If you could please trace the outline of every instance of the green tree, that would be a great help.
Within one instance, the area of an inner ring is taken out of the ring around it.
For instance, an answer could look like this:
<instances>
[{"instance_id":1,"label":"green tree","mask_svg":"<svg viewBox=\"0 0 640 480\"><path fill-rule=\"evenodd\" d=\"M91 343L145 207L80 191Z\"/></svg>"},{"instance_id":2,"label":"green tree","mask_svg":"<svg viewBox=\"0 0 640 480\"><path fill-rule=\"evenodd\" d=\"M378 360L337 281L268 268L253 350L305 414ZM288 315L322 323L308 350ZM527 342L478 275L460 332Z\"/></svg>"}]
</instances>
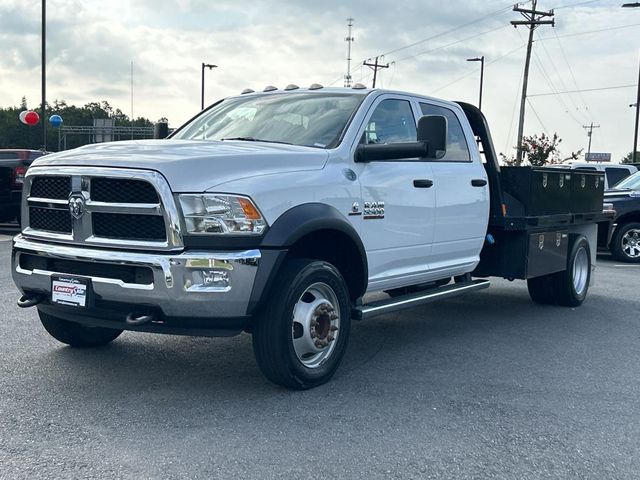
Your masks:
<instances>
[{"instance_id":1,"label":"green tree","mask_svg":"<svg viewBox=\"0 0 640 480\"><path fill-rule=\"evenodd\" d=\"M626 156L622 158L621 163L624 164L628 164L633 163L633 152L629 152ZM636 162L640 162L640 151L636 151Z\"/></svg>"},{"instance_id":2,"label":"green tree","mask_svg":"<svg viewBox=\"0 0 640 480\"><path fill-rule=\"evenodd\" d=\"M48 122L48 118L53 114L61 115L65 126L93 126L94 119L113 118L116 126L139 126L148 127L154 125L148 118L140 117L132 120L118 108L112 107L107 101L95 102L90 102L81 107L70 105L64 100L55 99L52 104L46 104L45 114L41 121ZM22 124L19 120L19 113L28 108L27 98L22 97L20 105L15 107L0 108L0 148L17 148L38 149L42 148L42 123L32 127ZM92 135L67 135L66 149L74 148L93 142ZM47 131L47 149L52 152L57 150L60 130L48 126ZM35 110L41 114L39 106ZM121 139L129 139L128 135Z\"/></svg>"},{"instance_id":3,"label":"green tree","mask_svg":"<svg viewBox=\"0 0 640 480\"><path fill-rule=\"evenodd\" d=\"M542 133L539 135L535 134L532 136L524 136L522 141L523 159L521 162L514 156L510 156L500 153L500 157L503 163L510 166L519 166L524 165L539 166L543 166L547 164L558 164L570 160L577 160L582 152L582 148L576 152L571 152L568 157L563 157L558 147L562 141L556 132L551 136Z\"/></svg>"}]
</instances>

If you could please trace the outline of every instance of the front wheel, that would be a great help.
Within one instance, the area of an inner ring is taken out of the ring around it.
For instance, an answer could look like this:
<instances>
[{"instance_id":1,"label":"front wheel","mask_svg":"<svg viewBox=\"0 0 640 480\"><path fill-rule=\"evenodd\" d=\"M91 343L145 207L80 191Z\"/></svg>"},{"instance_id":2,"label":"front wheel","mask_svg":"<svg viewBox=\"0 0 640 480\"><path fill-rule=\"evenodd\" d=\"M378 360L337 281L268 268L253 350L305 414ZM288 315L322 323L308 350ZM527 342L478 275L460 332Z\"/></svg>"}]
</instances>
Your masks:
<instances>
[{"instance_id":1,"label":"front wheel","mask_svg":"<svg viewBox=\"0 0 640 480\"><path fill-rule=\"evenodd\" d=\"M350 303L348 289L340 272L332 265L323 261L293 259L286 262L278 277L268 303L253 328L253 348L258 365L265 376L273 383L295 389L307 389L326 383L336 371L346 350L350 329Z\"/></svg>"},{"instance_id":2,"label":"front wheel","mask_svg":"<svg viewBox=\"0 0 640 480\"><path fill-rule=\"evenodd\" d=\"M38 311L39 316L42 324L48 333L57 340L73 347L85 348L101 346L109 343L119 336L123 330L98 327L90 327L84 326L78 323L65 320Z\"/></svg>"},{"instance_id":3,"label":"front wheel","mask_svg":"<svg viewBox=\"0 0 640 480\"><path fill-rule=\"evenodd\" d=\"M626 223L617 227L611 243L611 251L614 258L619 261L634 263L640 262L640 223Z\"/></svg>"}]
</instances>

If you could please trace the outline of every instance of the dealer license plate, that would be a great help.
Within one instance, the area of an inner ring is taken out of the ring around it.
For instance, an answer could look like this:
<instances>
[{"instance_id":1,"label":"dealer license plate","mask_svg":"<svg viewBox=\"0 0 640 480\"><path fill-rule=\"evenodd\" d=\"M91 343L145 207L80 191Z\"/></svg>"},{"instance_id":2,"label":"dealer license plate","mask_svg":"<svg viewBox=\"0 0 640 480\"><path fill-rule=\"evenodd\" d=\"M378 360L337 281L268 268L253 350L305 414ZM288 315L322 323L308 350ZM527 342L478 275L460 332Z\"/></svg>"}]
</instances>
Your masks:
<instances>
[{"instance_id":1,"label":"dealer license plate","mask_svg":"<svg viewBox=\"0 0 640 480\"><path fill-rule=\"evenodd\" d=\"M51 297L51 303L83 308L88 306L88 299L90 292L90 279L70 276L52 276Z\"/></svg>"}]
</instances>

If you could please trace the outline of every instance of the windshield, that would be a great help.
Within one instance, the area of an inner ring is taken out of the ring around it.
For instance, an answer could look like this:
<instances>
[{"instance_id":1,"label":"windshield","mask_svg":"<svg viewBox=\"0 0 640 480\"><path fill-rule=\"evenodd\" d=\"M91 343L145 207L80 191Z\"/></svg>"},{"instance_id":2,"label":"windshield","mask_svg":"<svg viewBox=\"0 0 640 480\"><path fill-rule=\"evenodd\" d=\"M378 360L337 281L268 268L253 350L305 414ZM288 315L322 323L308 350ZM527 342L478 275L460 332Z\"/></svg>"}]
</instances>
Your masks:
<instances>
[{"instance_id":1,"label":"windshield","mask_svg":"<svg viewBox=\"0 0 640 480\"><path fill-rule=\"evenodd\" d=\"M636 172L636 173L628 177L616 184L613 188L616 189L625 189L640 190L640 172Z\"/></svg>"},{"instance_id":2,"label":"windshield","mask_svg":"<svg viewBox=\"0 0 640 480\"><path fill-rule=\"evenodd\" d=\"M231 98L223 101L193 120L178 131L172 138L183 139L264 141L320 148L333 148L339 143L341 135L349 120L365 96L357 94L323 93L293 93L291 94L274 94Z\"/></svg>"}]
</instances>

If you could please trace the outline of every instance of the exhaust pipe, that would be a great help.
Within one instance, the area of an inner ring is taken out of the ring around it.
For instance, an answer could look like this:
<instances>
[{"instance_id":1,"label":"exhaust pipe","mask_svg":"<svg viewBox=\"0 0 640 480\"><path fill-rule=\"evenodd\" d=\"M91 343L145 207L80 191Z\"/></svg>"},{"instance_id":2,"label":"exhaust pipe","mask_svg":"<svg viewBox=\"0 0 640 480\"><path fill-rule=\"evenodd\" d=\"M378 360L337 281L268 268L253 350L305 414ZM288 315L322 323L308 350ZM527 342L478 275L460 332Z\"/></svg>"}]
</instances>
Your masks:
<instances>
[{"instance_id":1,"label":"exhaust pipe","mask_svg":"<svg viewBox=\"0 0 640 480\"><path fill-rule=\"evenodd\" d=\"M23 295L17 302L17 306L21 308L28 308L36 305L44 301L45 297L41 295Z\"/></svg>"}]
</instances>

